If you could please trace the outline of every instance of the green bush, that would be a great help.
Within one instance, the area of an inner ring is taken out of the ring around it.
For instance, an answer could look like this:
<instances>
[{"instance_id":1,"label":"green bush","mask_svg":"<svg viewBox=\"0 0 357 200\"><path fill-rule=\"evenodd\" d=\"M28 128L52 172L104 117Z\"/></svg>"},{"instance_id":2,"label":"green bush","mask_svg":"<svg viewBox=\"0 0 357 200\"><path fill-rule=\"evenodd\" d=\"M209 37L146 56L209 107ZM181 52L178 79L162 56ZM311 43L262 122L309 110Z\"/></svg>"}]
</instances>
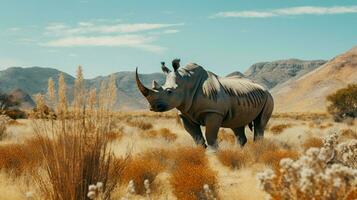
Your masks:
<instances>
[{"instance_id":1,"label":"green bush","mask_svg":"<svg viewBox=\"0 0 357 200\"><path fill-rule=\"evenodd\" d=\"M330 104L327 109L329 113L333 116L336 121L340 121L346 118L356 118L357 116L357 84L351 84L344 88L339 90L334 93L327 96L327 100L331 103Z\"/></svg>"}]
</instances>

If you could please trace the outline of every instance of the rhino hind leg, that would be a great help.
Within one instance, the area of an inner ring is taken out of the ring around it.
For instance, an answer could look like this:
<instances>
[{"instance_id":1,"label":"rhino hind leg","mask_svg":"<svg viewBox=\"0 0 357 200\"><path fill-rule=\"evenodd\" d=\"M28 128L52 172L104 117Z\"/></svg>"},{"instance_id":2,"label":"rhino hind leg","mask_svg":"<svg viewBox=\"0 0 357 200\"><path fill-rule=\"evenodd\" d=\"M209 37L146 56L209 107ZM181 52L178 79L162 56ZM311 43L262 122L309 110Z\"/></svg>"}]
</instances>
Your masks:
<instances>
[{"instance_id":1,"label":"rhino hind leg","mask_svg":"<svg viewBox=\"0 0 357 200\"><path fill-rule=\"evenodd\" d=\"M197 145L201 145L205 148L208 146L205 144L205 140L202 133L200 126L201 125L196 124L192 122L183 115L179 115L182 121L182 123L185 129L192 137Z\"/></svg>"},{"instance_id":2,"label":"rhino hind leg","mask_svg":"<svg viewBox=\"0 0 357 200\"><path fill-rule=\"evenodd\" d=\"M205 117L205 122L206 130L205 134L208 146L214 149L216 149L218 148L217 139L218 132L223 120L223 119L222 115L215 113L207 113Z\"/></svg>"},{"instance_id":3,"label":"rhino hind leg","mask_svg":"<svg viewBox=\"0 0 357 200\"><path fill-rule=\"evenodd\" d=\"M268 97L262 111L261 112L255 120L253 120L254 126L253 125L254 131L254 141L256 141L263 138L264 136L264 130L272 114L274 105L272 96L268 93Z\"/></svg>"},{"instance_id":4,"label":"rhino hind leg","mask_svg":"<svg viewBox=\"0 0 357 200\"><path fill-rule=\"evenodd\" d=\"M245 133L245 128L244 126L242 127L234 128L232 129L237 138L237 139L239 143L242 147L246 144L247 140Z\"/></svg>"}]
</instances>

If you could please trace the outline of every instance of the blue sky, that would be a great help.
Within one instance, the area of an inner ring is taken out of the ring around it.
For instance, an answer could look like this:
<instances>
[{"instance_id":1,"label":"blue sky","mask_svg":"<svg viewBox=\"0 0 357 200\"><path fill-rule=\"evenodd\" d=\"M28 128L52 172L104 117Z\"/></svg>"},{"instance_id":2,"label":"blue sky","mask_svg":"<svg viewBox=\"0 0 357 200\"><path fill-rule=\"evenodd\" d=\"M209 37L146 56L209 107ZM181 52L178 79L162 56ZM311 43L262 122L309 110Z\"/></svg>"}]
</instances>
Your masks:
<instances>
[{"instance_id":1,"label":"blue sky","mask_svg":"<svg viewBox=\"0 0 357 200\"><path fill-rule=\"evenodd\" d=\"M207 0L144 1L134 0L129 1L111 0L60 0L0 0L0 70L12 66L34 66L53 67L74 75L77 65L82 65L87 77L106 75L112 72L134 70L137 65L142 73L159 72L161 61L169 62L175 57L181 58L182 63L195 62L220 75L224 75L237 70L244 72L250 65L257 62L291 58L310 59L329 59L357 45L357 2L350 0L343 1L321 0L308 1L300 0L273 0L229 1Z\"/></svg>"}]
</instances>

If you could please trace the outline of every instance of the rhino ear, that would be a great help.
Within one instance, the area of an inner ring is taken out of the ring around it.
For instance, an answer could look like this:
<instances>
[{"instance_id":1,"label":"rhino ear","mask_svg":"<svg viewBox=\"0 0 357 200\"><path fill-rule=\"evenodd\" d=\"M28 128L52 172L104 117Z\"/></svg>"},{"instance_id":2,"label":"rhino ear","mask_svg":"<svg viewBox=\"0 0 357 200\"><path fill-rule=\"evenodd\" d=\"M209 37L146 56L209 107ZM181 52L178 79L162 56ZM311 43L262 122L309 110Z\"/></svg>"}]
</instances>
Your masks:
<instances>
[{"instance_id":1,"label":"rhino ear","mask_svg":"<svg viewBox=\"0 0 357 200\"><path fill-rule=\"evenodd\" d=\"M165 66L165 62L161 62L162 67L161 65L162 71L166 74L167 74L171 72L172 71Z\"/></svg>"},{"instance_id":2,"label":"rhino ear","mask_svg":"<svg viewBox=\"0 0 357 200\"><path fill-rule=\"evenodd\" d=\"M152 82L152 89L157 90L161 90L162 89L160 85L154 80Z\"/></svg>"},{"instance_id":3,"label":"rhino ear","mask_svg":"<svg viewBox=\"0 0 357 200\"><path fill-rule=\"evenodd\" d=\"M174 71L178 71L177 70L180 66L180 59L177 59L177 58L172 61L172 66L174 69Z\"/></svg>"}]
</instances>

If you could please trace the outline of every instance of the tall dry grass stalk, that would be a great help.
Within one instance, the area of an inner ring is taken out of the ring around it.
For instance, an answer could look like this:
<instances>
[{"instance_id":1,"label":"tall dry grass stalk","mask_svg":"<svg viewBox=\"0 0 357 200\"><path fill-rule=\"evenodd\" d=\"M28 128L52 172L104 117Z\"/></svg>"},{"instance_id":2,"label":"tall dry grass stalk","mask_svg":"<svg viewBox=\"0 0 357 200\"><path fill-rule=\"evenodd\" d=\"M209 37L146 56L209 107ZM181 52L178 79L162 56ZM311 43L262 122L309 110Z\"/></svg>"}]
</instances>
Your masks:
<instances>
[{"instance_id":1,"label":"tall dry grass stalk","mask_svg":"<svg viewBox=\"0 0 357 200\"><path fill-rule=\"evenodd\" d=\"M102 84L99 99L97 100L95 90L86 91L82 70L79 66L77 73L77 78L75 82L74 95L74 100L72 104L67 102L66 87L63 74L60 75L59 80L58 97L56 107L56 112L57 120L48 120L44 119L34 120L34 129L39 143L38 148L40 148L44 161L44 167L34 177L34 179L40 189L41 194L44 199L59 200L79 200L87 198L88 190L88 185L99 182L103 183L103 199L110 199L110 196L116 185L121 171L125 165L125 159L115 159L108 145L109 141L107 134L111 132L112 122L112 115L110 105L114 105L116 86ZM88 102L86 97L89 97Z\"/></svg>"},{"instance_id":2,"label":"tall dry grass stalk","mask_svg":"<svg viewBox=\"0 0 357 200\"><path fill-rule=\"evenodd\" d=\"M56 97L55 84L52 78L49 78L48 81L47 97L48 102L50 107L53 107L55 103Z\"/></svg>"}]
</instances>

